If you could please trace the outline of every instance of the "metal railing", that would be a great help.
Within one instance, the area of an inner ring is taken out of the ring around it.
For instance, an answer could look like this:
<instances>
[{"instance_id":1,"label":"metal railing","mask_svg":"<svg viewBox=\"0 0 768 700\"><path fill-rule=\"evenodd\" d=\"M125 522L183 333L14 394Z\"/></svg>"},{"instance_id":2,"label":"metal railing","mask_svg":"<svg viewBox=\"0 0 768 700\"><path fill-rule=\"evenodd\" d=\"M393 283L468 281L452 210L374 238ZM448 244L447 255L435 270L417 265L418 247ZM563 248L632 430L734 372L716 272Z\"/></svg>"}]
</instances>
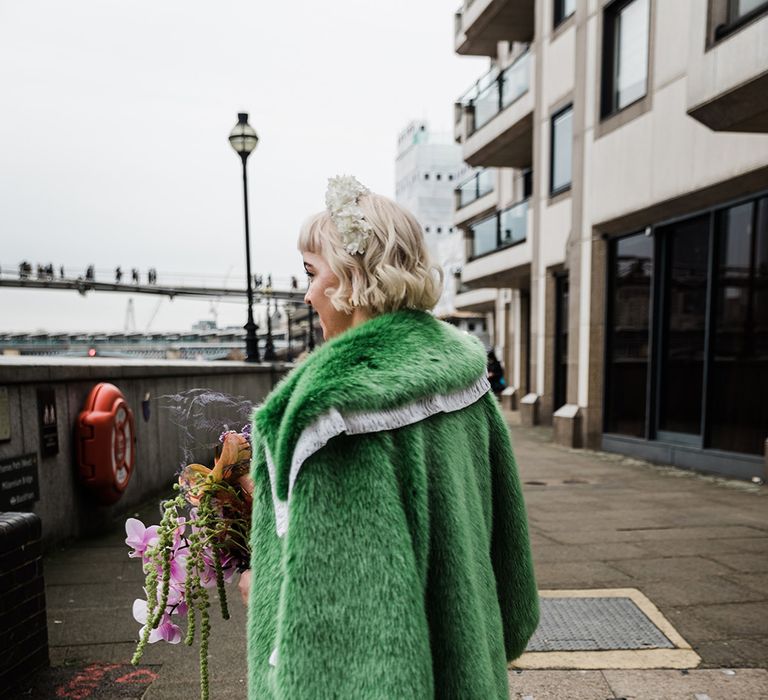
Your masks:
<instances>
[{"instance_id":1,"label":"metal railing","mask_svg":"<svg viewBox=\"0 0 768 700\"><path fill-rule=\"evenodd\" d=\"M456 205L457 209L464 207L491 192L494 190L495 170L484 169L474 174L456 187Z\"/></svg>"},{"instance_id":2,"label":"metal railing","mask_svg":"<svg viewBox=\"0 0 768 700\"><path fill-rule=\"evenodd\" d=\"M527 233L527 217L529 200L526 199L504 210L496 212L470 226L472 240L471 253L471 259L526 241Z\"/></svg>"}]
</instances>

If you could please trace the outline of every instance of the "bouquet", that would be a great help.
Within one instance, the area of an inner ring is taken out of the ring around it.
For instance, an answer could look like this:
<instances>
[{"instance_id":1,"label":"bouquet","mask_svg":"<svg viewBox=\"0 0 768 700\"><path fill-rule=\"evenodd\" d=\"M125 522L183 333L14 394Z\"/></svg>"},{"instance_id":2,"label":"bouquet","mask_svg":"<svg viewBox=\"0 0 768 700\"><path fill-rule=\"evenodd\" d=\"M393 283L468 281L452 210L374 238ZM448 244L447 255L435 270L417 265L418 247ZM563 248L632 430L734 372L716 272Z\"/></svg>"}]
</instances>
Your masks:
<instances>
[{"instance_id":1,"label":"bouquet","mask_svg":"<svg viewBox=\"0 0 768 700\"><path fill-rule=\"evenodd\" d=\"M222 617L229 620L225 585L235 573L249 568L249 544L251 497L247 487L251 453L250 425L239 431L227 430L219 436L219 454L212 469L197 463L182 465L175 488L175 495L162 503L163 516L160 524L147 527L138 519L130 518L126 521L126 543L131 549L129 556L141 559L145 576L146 599L137 599L133 606L133 616L142 626L132 664L138 664L147 644L162 640L176 645L183 639L188 646L193 644L197 633L199 639L201 698L206 700L209 694L208 671L208 642L210 630L210 591L217 588ZM182 633L179 623L186 618L186 632Z\"/></svg>"}]
</instances>

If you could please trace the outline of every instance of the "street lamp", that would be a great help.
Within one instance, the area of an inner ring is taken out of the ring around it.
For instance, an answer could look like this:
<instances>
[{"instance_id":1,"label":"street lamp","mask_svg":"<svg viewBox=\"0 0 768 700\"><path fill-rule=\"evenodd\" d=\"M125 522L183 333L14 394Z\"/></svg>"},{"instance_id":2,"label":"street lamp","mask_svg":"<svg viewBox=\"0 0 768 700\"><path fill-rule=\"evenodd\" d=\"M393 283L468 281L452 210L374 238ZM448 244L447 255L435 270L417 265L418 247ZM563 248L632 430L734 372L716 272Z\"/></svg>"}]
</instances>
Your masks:
<instances>
[{"instance_id":1,"label":"street lamp","mask_svg":"<svg viewBox=\"0 0 768 700\"><path fill-rule=\"evenodd\" d=\"M242 162L244 205L247 285L248 311L247 322L244 327L246 331L246 361L253 362L260 362L256 331L258 327L254 321L253 312L253 295L250 258L247 176L246 163L248 157L255 148L258 142L258 137L255 131L248 123L248 113L238 113L238 121L229 136L230 144L240 157Z\"/></svg>"}]
</instances>

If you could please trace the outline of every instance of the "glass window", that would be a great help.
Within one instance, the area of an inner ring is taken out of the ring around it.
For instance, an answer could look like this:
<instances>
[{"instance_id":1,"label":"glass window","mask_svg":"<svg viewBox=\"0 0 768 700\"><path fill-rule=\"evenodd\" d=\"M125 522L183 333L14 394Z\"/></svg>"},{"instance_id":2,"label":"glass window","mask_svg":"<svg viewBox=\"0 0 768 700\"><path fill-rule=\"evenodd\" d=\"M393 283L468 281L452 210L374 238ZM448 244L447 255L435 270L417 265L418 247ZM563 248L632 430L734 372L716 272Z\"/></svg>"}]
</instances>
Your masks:
<instances>
[{"instance_id":1,"label":"glass window","mask_svg":"<svg viewBox=\"0 0 768 700\"><path fill-rule=\"evenodd\" d=\"M644 96L647 90L649 30L649 0L632 0L628 2L618 0L606 8L604 18L602 96L601 112L603 117L620 110Z\"/></svg>"},{"instance_id":2,"label":"glass window","mask_svg":"<svg viewBox=\"0 0 768 700\"><path fill-rule=\"evenodd\" d=\"M575 0L555 0L554 5L554 26L557 26L574 13L575 9Z\"/></svg>"},{"instance_id":3,"label":"glass window","mask_svg":"<svg viewBox=\"0 0 768 700\"><path fill-rule=\"evenodd\" d=\"M660 357L658 430L691 435L701 435L707 292L710 214L704 214L660 229L665 253L662 329L662 344Z\"/></svg>"},{"instance_id":4,"label":"glass window","mask_svg":"<svg viewBox=\"0 0 768 700\"><path fill-rule=\"evenodd\" d=\"M523 172L522 176L523 184L523 199L527 199L532 196L533 186L533 171L529 168Z\"/></svg>"},{"instance_id":5,"label":"glass window","mask_svg":"<svg viewBox=\"0 0 768 700\"><path fill-rule=\"evenodd\" d=\"M605 413L605 428L607 432L643 437L645 433L649 352L649 331L651 290L654 255L653 238L642 233L615 240L612 244L610 260L609 326L607 330L608 349L607 362L607 387Z\"/></svg>"},{"instance_id":6,"label":"glass window","mask_svg":"<svg viewBox=\"0 0 768 700\"><path fill-rule=\"evenodd\" d=\"M551 124L551 175L550 190L552 194L570 188L572 177L572 126L573 108L570 106L553 116Z\"/></svg>"},{"instance_id":7,"label":"glass window","mask_svg":"<svg viewBox=\"0 0 768 700\"><path fill-rule=\"evenodd\" d=\"M717 244L713 352L708 405L710 410L710 446L717 449L762 455L768 430L768 339L768 197L757 201L731 207L717 216Z\"/></svg>"},{"instance_id":8,"label":"glass window","mask_svg":"<svg viewBox=\"0 0 768 700\"><path fill-rule=\"evenodd\" d=\"M479 93L472 103L474 108L473 117L473 131L479 129L487 123L499 112L500 106L500 92L501 80L495 79L492 83L482 90Z\"/></svg>"},{"instance_id":9,"label":"glass window","mask_svg":"<svg viewBox=\"0 0 768 700\"><path fill-rule=\"evenodd\" d=\"M526 200L505 210L500 213L500 245L503 246L521 242L526 239L527 231L527 223L528 201Z\"/></svg>"},{"instance_id":10,"label":"glass window","mask_svg":"<svg viewBox=\"0 0 768 700\"><path fill-rule=\"evenodd\" d=\"M559 275L556 280L555 346L554 391L555 410L567 403L568 355L568 341L569 317L568 313L569 295L569 281L567 275Z\"/></svg>"},{"instance_id":11,"label":"glass window","mask_svg":"<svg viewBox=\"0 0 768 700\"><path fill-rule=\"evenodd\" d=\"M730 0L729 7L729 21L734 22L742 17L764 6L765 9L768 9L768 2L765 0Z\"/></svg>"}]
</instances>

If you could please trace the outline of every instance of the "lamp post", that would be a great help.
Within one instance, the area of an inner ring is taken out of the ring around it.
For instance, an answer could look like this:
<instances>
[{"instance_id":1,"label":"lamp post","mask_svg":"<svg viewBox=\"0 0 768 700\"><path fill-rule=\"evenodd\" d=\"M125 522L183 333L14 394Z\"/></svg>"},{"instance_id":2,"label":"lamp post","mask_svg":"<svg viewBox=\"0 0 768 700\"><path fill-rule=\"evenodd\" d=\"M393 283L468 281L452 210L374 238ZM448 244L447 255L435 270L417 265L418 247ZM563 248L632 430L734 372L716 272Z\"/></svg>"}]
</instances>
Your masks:
<instances>
[{"instance_id":1,"label":"lamp post","mask_svg":"<svg viewBox=\"0 0 768 700\"><path fill-rule=\"evenodd\" d=\"M270 273L267 277L267 287L265 290L267 298L267 335L264 353L264 359L267 361L274 361L276 358L273 341L272 330L272 277Z\"/></svg>"},{"instance_id":2,"label":"lamp post","mask_svg":"<svg viewBox=\"0 0 768 700\"><path fill-rule=\"evenodd\" d=\"M310 303L308 306L308 348L311 353L315 348L314 325L314 315L313 308Z\"/></svg>"},{"instance_id":3,"label":"lamp post","mask_svg":"<svg viewBox=\"0 0 768 700\"><path fill-rule=\"evenodd\" d=\"M254 321L253 310L253 295L250 256L250 249L247 176L246 162L249 155L255 148L258 142L258 137L255 130L248 123L248 113L238 113L238 121L229 136L230 144L240 157L242 162L244 206L246 253L247 290L248 308L247 322L244 327L246 331L246 361L253 362L260 362L256 331L258 327Z\"/></svg>"},{"instance_id":4,"label":"lamp post","mask_svg":"<svg viewBox=\"0 0 768 700\"><path fill-rule=\"evenodd\" d=\"M292 345L292 322L294 311L293 302L284 302L284 308L286 316L287 328L287 345L286 362L293 362Z\"/></svg>"}]
</instances>

